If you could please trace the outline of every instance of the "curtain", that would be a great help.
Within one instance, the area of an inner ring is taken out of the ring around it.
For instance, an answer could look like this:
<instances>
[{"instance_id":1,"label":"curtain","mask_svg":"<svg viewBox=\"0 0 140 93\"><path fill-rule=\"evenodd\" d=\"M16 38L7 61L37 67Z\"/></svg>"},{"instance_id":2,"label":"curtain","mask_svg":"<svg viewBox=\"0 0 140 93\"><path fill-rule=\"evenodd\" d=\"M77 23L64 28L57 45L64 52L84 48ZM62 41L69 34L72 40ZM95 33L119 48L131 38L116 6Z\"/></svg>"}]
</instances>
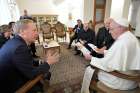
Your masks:
<instances>
[{"instance_id":1,"label":"curtain","mask_svg":"<svg viewBox=\"0 0 140 93\"><path fill-rule=\"evenodd\" d=\"M0 14L0 25L5 24L7 24L11 21L17 21L19 18L19 10L17 5L15 1L16 0L0 0L0 11L2 11Z\"/></svg>"},{"instance_id":2,"label":"curtain","mask_svg":"<svg viewBox=\"0 0 140 93\"><path fill-rule=\"evenodd\" d=\"M9 9L7 0L0 0L0 12L1 10L0 17L0 25L9 23L11 21L11 17L10 10Z\"/></svg>"}]
</instances>

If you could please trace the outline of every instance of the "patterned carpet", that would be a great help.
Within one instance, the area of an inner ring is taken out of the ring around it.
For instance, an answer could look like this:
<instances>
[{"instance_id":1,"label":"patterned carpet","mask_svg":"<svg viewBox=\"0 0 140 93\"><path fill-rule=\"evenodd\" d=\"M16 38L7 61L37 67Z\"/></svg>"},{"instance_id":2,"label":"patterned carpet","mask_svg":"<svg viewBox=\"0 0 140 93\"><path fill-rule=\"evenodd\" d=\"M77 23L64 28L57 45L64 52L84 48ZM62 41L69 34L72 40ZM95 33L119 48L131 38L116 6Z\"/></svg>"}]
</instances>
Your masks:
<instances>
[{"instance_id":1,"label":"patterned carpet","mask_svg":"<svg viewBox=\"0 0 140 93\"><path fill-rule=\"evenodd\" d=\"M61 55L60 62L57 63L52 65L51 66L50 73L51 71L52 75L50 82L50 88L51 92L49 93L80 93L81 85L84 73L85 67L88 63L84 58L84 57L77 55L79 56L72 55L74 54L74 50L73 49L67 50L69 49L65 49L67 48L67 44L66 43L62 43L60 44L61 46Z\"/></svg>"}]
</instances>

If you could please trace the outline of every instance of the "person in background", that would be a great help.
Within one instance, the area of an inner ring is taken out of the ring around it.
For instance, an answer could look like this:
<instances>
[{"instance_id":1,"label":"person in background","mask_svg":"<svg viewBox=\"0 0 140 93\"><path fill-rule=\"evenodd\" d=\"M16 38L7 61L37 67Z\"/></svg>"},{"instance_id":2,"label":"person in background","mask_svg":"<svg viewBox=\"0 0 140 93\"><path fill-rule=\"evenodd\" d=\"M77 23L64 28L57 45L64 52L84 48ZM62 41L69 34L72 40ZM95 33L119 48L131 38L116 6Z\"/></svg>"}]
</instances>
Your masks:
<instances>
[{"instance_id":1,"label":"person in background","mask_svg":"<svg viewBox=\"0 0 140 93\"><path fill-rule=\"evenodd\" d=\"M109 31L111 34L111 35L115 41L113 45L106 51L103 58L100 58L94 57L89 54L84 54L84 55L87 60L91 60L90 65L91 65L100 69L98 75L98 77L99 81L100 81L107 86L113 89L126 90L130 90L135 88L139 85L137 83L132 81L119 78L115 76L109 74L105 72L111 72L116 70L122 73L133 75L137 74L136 73L135 71L139 71L140 69L140 47L139 42L135 36L130 32L128 27L129 25L127 19L123 18L114 18L111 22L110 24ZM86 70L85 72L87 72L84 76L82 88L81 93L89 93L89 87L90 81L86 81L88 80L86 79L91 80L92 76L95 73L91 71L93 70L92 69L89 65ZM86 90L85 88L86 86Z\"/></svg>"},{"instance_id":2,"label":"person in background","mask_svg":"<svg viewBox=\"0 0 140 93\"><path fill-rule=\"evenodd\" d=\"M2 25L0 28L0 49L10 38L11 34L11 30L10 30L8 25Z\"/></svg>"},{"instance_id":3,"label":"person in background","mask_svg":"<svg viewBox=\"0 0 140 93\"><path fill-rule=\"evenodd\" d=\"M21 18L19 19L27 19L34 20L32 18L28 13L26 9L25 8L23 15L19 17Z\"/></svg>"},{"instance_id":4,"label":"person in background","mask_svg":"<svg viewBox=\"0 0 140 93\"><path fill-rule=\"evenodd\" d=\"M51 51L48 50L47 54L44 57L44 61L41 62L43 63L38 65L40 66L34 67L33 64L34 60L28 47L33 42L37 39L38 35L37 29L35 23L31 20L27 19L23 19L18 21L17 21L14 27L14 29L15 37L7 41L7 43L3 45L3 46L0 50L0 75L1 73L0 80L0 89L2 93L13 93L29 80L34 78L35 77L40 74L48 74L50 67L50 65L55 63L59 61L59 54L53 50ZM37 84L38 88L33 88L30 93L36 93L36 89L41 89L38 91L43 91L42 88L41 84ZM45 76L44 79L46 78Z\"/></svg>"},{"instance_id":5,"label":"person in background","mask_svg":"<svg viewBox=\"0 0 140 93\"><path fill-rule=\"evenodd\" d=\"M77 25L75 25L74 30L73 28L74 34L70 39L70 42L68 46L68 49L71 49L71 45L73 41L77 39L79 34L83 28L83 25L81 20L79 18L77 21Z\"/></svg>"}]
</instances>

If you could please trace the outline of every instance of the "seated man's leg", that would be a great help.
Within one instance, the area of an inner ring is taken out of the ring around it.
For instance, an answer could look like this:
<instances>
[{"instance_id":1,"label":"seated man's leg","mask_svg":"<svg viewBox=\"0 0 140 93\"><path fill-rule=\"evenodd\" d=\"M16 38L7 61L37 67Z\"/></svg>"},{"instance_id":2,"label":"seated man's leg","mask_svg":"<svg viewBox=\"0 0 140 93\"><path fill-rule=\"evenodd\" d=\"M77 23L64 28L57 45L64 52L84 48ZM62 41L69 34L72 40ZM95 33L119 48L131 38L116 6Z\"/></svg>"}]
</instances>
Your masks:
<instances>
[{"instance_id":1,"label":"seated man's leg","mask_svg":"<svg viewBox=\"0 0 140 93\"><path fill-rule=\"evenodd\" d=\"M75 40L77 38L77 34L75 34L70 38L70 42L68 48L69 50L71 47L71 45L74 39Z\"/></svg>"},{"instance_id":2,"label":"seated man's leg","mask_svg":"<svg viewBox=\"0 0 140 93\"><path fill-rule=\"evenodd\" d=\"M50 80L51 76L51 72L49 72L45 74L45 80Z\"/></svg>"},{"instance_id":3,"label":"seated man's leg","mask_svg":"<svg viewBox=\"0 0 140 93\"><path fill-rule=\"evenodd\" d=\"M76 53L73 55L78 55L82 52L79 50L78 49L75 45L75 49Z\"/></svg>"},{"instance_id":4,"label":"seated man's leg","mask_svg":"<svg viewBox=\"0 0 140 93\"><path fill-rule=\"evenodd\" d=\"M31 43L30 47L33 57L37 57L36 54L36 50L35 43Z\"/></svg>"}]
</instances>

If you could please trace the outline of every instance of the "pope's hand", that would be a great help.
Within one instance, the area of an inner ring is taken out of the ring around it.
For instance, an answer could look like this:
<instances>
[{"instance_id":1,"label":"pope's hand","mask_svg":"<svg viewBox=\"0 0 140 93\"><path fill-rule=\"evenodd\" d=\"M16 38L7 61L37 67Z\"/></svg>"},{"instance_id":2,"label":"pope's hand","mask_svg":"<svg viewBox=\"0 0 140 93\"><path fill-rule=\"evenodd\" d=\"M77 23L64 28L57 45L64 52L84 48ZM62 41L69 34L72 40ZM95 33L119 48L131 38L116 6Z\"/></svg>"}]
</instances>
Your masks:
<instances>
[{"instance_id":1,"label":"pope's hand","mask_svg":"<svg viewBox=\"0 0 140 93\"><path fill-rule=\"evenodd\" d=\"M84 54L85 59L87 60L91 60L92 56L89 54Z\"/></svg>"}]
</instances>

